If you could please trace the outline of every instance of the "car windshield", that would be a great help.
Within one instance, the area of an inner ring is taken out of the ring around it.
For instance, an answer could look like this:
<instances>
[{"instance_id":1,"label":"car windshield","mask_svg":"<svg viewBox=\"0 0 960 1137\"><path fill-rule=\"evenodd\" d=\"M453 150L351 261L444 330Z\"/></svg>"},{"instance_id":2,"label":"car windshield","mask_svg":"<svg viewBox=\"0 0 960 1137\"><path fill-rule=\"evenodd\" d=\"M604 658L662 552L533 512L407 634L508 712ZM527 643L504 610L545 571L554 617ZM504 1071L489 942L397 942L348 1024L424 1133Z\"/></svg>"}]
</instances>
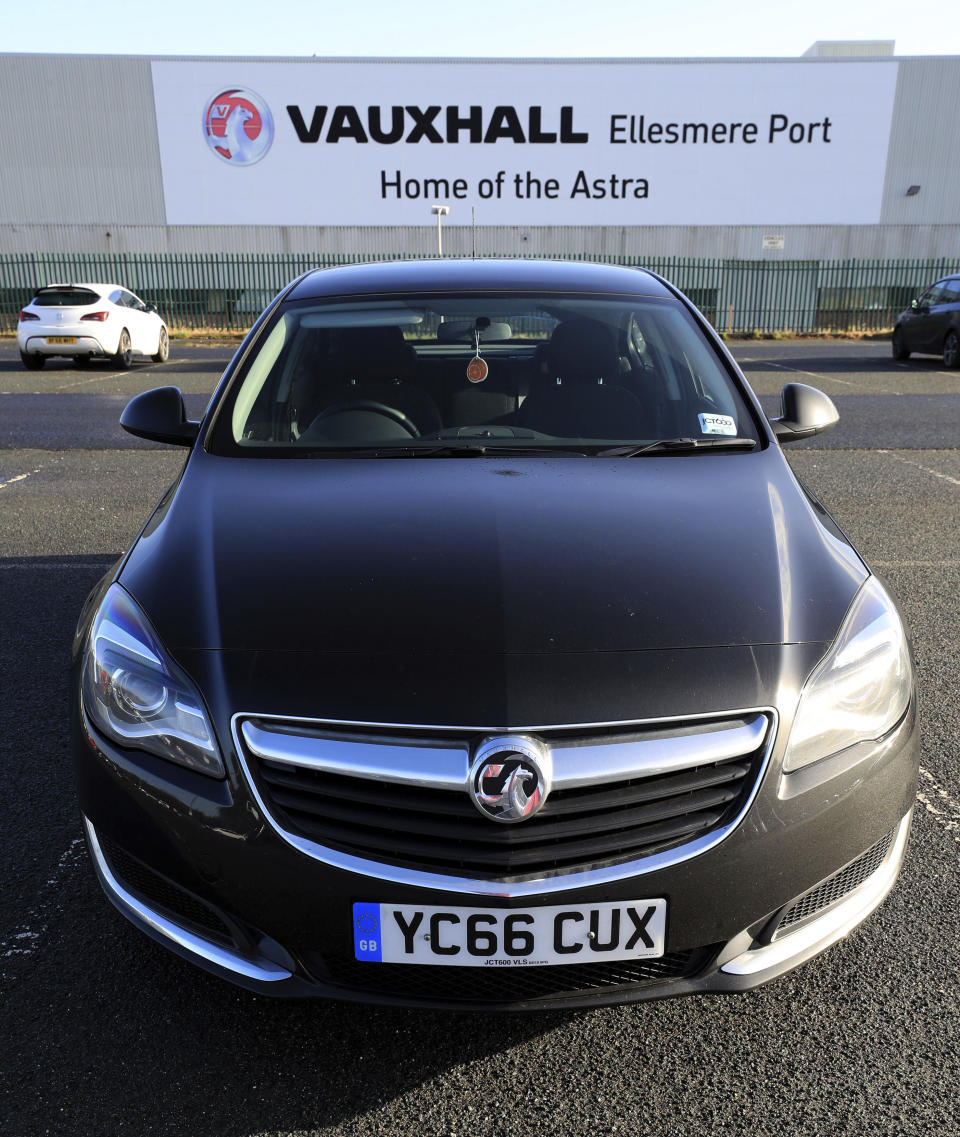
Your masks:
<instances>
[{"instance_id":1,"label":"car windshield","mask_svg":"<svg viewBox=\"0 0 960 1137\"><path fill-rule=\"evenodd\" d=\"M207 446L213 453L293 457L353 454L395 456L531 450L624 454L664 445L678 449L757 443L758 435L751 414L718 353L680 301L660 298L450 294L371 301L295 302L277 311L225 395Z\"/></svg>"}]
</instances>

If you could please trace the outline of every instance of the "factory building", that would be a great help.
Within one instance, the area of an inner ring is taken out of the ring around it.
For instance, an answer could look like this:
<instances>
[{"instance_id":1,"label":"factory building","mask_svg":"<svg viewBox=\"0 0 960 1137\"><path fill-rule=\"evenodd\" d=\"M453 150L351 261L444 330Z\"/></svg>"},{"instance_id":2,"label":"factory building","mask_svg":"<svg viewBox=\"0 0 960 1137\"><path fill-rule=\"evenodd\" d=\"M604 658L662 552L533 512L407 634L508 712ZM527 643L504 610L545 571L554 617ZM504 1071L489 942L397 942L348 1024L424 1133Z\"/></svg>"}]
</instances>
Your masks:
<instances>
[{"instance_id":1,"label":"factory building","mask_svg":"<svg viewBox=\"0 0 960 1137\"><path fill-rule=\"evenodd\" d=\"M819 43L796 59L648 60L297 59L0 54L0 94L7 112L0 177L0 260L11 255L280 255L310 258L437 255L577 256L638 262L778 262L811 266L824 262L947 262L960 257L960 169L952 155L960 113L960 57L900 57L883 41L860 44ZM718 312L734 308L710 283ZM903 284L894 266L889 285Z\"/></svg>"}]
</instances>

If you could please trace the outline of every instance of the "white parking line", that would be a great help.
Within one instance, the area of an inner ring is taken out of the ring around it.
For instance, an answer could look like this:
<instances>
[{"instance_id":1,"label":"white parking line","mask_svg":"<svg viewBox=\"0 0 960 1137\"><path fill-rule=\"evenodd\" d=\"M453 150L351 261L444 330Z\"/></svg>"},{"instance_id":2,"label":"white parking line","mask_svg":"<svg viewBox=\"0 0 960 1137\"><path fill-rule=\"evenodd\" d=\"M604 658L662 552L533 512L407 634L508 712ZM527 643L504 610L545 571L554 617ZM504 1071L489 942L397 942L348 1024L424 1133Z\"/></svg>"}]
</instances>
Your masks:
<instances>
[{"instance_id":1,"label":"white parking line","mask_svg":"<svg viewBox=\"0 0 960 1137\"><path fill-rule=\"evenodd\" d=\"M12 477L4 481L0 482L0 490L2 490L13 484L24 480L37 473L43 467L38 467L32 471Z\"/></svg>"},{"instance_id":2,"label":"white parking line","mask_svg":"<svg viewBox=\"0 0 960 1137\"><path fill-rule=\"evenodd\" d=\"M52 874L41 889L36 903L29 913L26 920L13 932L0 941L0 961L33 955L48 928L49 918L60 906L56 894L60 886L84 857L84 843L82 837L76 837L61 856ZM5 970L1 977L7 978Z\"/></svg>"},{"instance_id":3,"label":"white parking line","mask_svg":"<svg viewBox=\"0 0 960 1137\"><path fill-rule=\"evenodd\" d=\"M32 572L46 570L60 571L77 569L86 570L98 570L106 571L115 561L76 561L41 563L34 563L27 560L17 562L0 562L0 571L9 570L28 570Z\"/></svg>"},{"instance_id":4,"label":"white parking line","mask_svg":"<svg viewBox=\"0 0 960 1137\"><path fill-rule=\"evenodd\" d=\"M888 455L896 460L913 466L930 474L935 477L946 481L955 485L960 486L960 480L951 476L932 469L920 463L907 458L891 450L885 449L878 449L876 453Z\"/></svg>"},{"instance_id":5,"label":"white parking line","mask_svg":"<svg viewBox=\"0 0 960 1137\"><path fill-rule=\"evenodd\" d=\"M52 388L55 391L61 391L92 383L114 378L118 378L127 374L127 372L118 372L98 374L81 380Z\"/></svg>"},{"instance_id":6,"label":"white parking line","mask_svg":"<svg viewBox=\"0 0 960 1137\"><path fill-rule=\"evenodd\" d=\"M880 568L897 567L895 568L908 567L938 568L947 567L960 567L960 560L915 560L885 561L875 560L871 558L870 565Z\"/></svg>"},{"instance_id":7,"label":"white parking line","mask_svg":"<svg viewBox=\"0 0 960 1137\"><path fill-rule=\"evenodd\" d=\"M853 387L858 386L852 381L841 379L834 374L826 375L792 367L772 361L765 361L772 367L808 376L822 381L833 382Z\"/></svg>"},{"instance_id":8,"label":"white parking line","mask_svg":"<svg viewBox=\"0 0 960 1137\"><path fill-rule=\"evenodd\" d=\"M955 842L960 843L960 803L939 786L930 772L921 767L919 771L920 781L917 797L930 815L952 835Z\"/></svg>"},{"instance_id":9,"label":"white parking line","mask_svg":"<svg viewBox=\"0 0 960 1137\"><path fill-rule=\"evenodd\" d=\"M915 374L927 374L944 375L956 377L956 371L941 368L930 371L919 371L913 364L900 362L895 362L893 366L911 371Z\"/></svg>"}]
</instances>

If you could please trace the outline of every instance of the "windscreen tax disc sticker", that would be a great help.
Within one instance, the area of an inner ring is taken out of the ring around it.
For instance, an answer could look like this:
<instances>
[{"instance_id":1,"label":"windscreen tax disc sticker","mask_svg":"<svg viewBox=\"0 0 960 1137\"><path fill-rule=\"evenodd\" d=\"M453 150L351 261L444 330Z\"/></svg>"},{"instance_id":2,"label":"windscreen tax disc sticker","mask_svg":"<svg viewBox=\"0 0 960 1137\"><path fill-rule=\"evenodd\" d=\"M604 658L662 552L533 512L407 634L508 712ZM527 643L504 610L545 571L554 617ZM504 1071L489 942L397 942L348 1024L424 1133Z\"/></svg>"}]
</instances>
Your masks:
<instances>
[{"instance_id":1,"label":"windscreen tax disc sticker","mask_svg":"<svg viewBox=\"0 0 960 1137\"><path fill-rule=\"evenodd\" d=\"M702 434L734 436L738 433L734 418L728 415L699 413L698 417Z\"/></svg>"},{"instance_id":2,"label":"windscreen tax disc sticker","mask_svg":"<svg viewBox=\"0 0 960 1137\"><path fill-rule=\"evenodd\" d=\"M487 377L489 373L489 369L485 360L478 356L472 358L468 365L466 375L469 381L474 384L483 382Z\"/></svg>"}]
</instances>

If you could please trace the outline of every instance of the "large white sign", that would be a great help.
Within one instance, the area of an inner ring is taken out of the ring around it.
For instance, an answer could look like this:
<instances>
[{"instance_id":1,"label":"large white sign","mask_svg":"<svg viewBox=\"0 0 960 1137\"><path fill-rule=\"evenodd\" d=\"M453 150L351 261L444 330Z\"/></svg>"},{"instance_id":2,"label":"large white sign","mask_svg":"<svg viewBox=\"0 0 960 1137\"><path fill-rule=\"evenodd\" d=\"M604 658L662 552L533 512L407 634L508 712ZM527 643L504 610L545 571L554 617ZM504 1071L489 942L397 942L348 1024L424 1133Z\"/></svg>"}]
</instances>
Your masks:
<instances>
[{"instance_id":1,"label":"large white sign","mask_svg":"<svg viewBox=\"0 0 960 1137\"><path fill-rule=\"evenodd\" d=\"M879 220L898 64L891 62L662 63L468 62L152 62L167 224L306 225L421 225L429 221L431 204L449 205L445 224L471 224L471 209L480 225L725 225L874 224Z\"/></svg>"}]
</instances>

